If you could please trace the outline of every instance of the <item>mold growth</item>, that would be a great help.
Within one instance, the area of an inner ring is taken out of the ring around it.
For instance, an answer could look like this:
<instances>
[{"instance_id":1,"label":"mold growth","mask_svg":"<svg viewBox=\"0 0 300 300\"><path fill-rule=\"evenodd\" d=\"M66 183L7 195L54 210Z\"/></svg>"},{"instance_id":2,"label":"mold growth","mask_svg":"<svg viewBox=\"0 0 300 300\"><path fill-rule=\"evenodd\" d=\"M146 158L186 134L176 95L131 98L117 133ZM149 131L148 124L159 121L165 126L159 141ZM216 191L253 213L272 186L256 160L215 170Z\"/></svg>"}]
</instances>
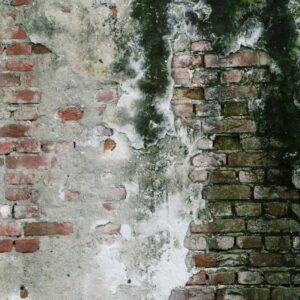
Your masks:
<instances>
[{"instance_id":1,"label":"mold growth","mask_svg":"<svg viewBox=\"0 0 300 300\"><path fill-rule=\"evenodd\" d=\"M139 86L144 95L143 99L139 104L139 112L136 117L135 121L137 130L146 142L153 142L157 136L159 129L159 125L163 120L163 115L157 111L156 104L157 98L163 96L166 92L169 81L168 78L168 70L167 63L169 51L165 37L169 32L168 19L168 12L167 7L171 0L135 0L132 4L132 18L138 22L140 29L140 42L144 51L144 64L145 72L144 77L139 81Z\"/></svg>"}]
</instances>

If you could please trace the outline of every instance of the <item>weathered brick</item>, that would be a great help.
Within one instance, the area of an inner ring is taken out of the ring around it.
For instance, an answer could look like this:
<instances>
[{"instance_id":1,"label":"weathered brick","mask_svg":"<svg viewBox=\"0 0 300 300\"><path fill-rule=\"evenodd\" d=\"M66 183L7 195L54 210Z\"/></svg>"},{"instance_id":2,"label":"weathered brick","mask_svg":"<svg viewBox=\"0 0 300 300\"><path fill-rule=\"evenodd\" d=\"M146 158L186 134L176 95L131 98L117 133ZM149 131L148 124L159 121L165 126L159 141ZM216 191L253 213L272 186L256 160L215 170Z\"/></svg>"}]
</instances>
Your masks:
<instances>
[{"instance_id":1,"label":"weathered brick","mask_svg":"<svg viewBox=\"0 0 300 300\"><path fill-rule=\"evenodd\" d=\"M63 122L70 121L78 121L82 119L84 114L82 110L80 108L76 107L64 107L66 108L61 108L57 110L57 115Z\"/></svg>"},{"instance_id":2,"label":"weathered brick","mask_svg":"<svg viewBox=\"0 0 300 300\"><path fill-rule=\"evenodd\" d=\"M6 54L9 55L26 55L31 53L31 46L29 43L25 42L21 43L12 43L8 45L7 44Z\"/></svg>"},{"instance_id":3,"label":"weathered brick","mask_svg":"<svg viewBox=\"0 0 300 300\"><path fill-rule=\"evenodd\" d=\"M248 114L248 107L247 102L227 102L223 104L222 115L226 117L235 116L244 116Z\"/></svg>"},{"instance_id":4,"label":"weathered brick","mask_svg":"<svg viewBox=\"0 0 300 300\"><path fill-rule=\"evenodd\" d=\"M31 44L32 48L32 52L35 54L42 54L51 53L51 50L44 45L37 43L39 44Z\"/></svg>"},{"instance_id":5,"label":"weathered brick","mask_svg":"<svg viewBox=\"0 0 300 300\"><path fill-rule=\"evenodd\" d=\"M0 30L0 39L24 39L27 37L26 33L22 30L20 26L15 26L17 27L12 27L4 28Z\"/></svg>"},{"instance_id":6,"label":"weathered brick","mask_svg":"<svg viewBox=\"0 0 300 300\"><path fill-rule=\"evenodd\" d=\"M0 225L0 236L20 236L22 230L20 225L14 222L1 222Z\"/></svg>"},{"instance_id":7,"label":"weathered brick","mask_svg":"<svg viewBox=\"0 0 300 300\"><path fill-rule=\"evenodd\" d=\"M9 188L6 190L5 197L6 199L10 201L15 201L26 200L30 199L31 194L29 190L25 189L21 189Z\"/></svg>"},{"instance_id":8,"label":"weathered brick","mask_svg":"<svg viewBox=\"0 0 300 300\"><path fill-rule=\"evenodd\" d=\"M198 101L198 103L196 104L194 104L194 109L196 113L196 116L203 117L219 116L220 115L221 107L219 103L212 102Z\"/></svg>"},{"instance_id":9,"label":"weathered brick","mask_svg":"<svg viewBox=\"0 0 300 300\"><path fill-rule=\"evenodd\" d=\"M246 136L241 139L241 143L244 150L261 150L266 148L267 146L267 140L264 138L252 136Z\"/></svg>"},{"instance_id":10,"label":"weathered brick","mask_svg":"<svg viewBox=\"0 0 300 300\"><path fill-rule=\"evenodd\" d=\"M20 76L15 74L0 74L0 87L10 87L19 86L20 84Z\"/></svg>"},{"instance_id":11,"label":"weathered brick","mask_svg":"<svg viewBox=\"0 0 300 300\"><path fill-rule=\"evenodd\" d=\"M187 243L187 248L191 250L205 250L207 246L206 238L198 235L192 235L188 238Z\"/></svg>"},{"instance_id":12,"label":"weathered brick","mask_svg":"<svg viewBox=\"0 0 300 300\"><path fill-rule=\"evenodd\" d=\"M216 272L218 273L214 273L208 274L209 280L209 284L214 285L229 285L234 284L235 280L235 273L233 272Z\"/></svg>"},{"instance_id":13,"label":"weathered brick","mask_svg":"<svg viewBox=\"0 0 300 300\"><path fill-rule=\"evenodd\" d=\"M117 91L113 89L108 89L106 90L102 90L98 91L96 95L96 99L100 102L107 103L118 99Z\"/></svg>"},{"instance_id":14,"label":"weathered brick","mask_svg":"<svg viewBox=\"0 0 300 300\"><path fill-rule=\"evenodd\" d=\"M213 141L205 137L200 138L197 142L196 147L197 145L197 149L202 150L208 150L213 148Z\"/></svg>"},{"instance_id":15,"label":"weathered brick","mask_svg":"<svg viewBox=\"0 0 300 300\"><path fill-rule=\"evenodd\" d=\"M223 154L216 154L209 153L205 154L198 154L193 157L192 158L192 165L196 167L210 167L224 165L226 162L226 156Z\"/></svg>"},{"instance_id":16,"label":"weathered brick","mask_svg":"<svg viewBox=\"0 0 300 300\"><path fill-rule=\"evenodd\" d=\"M278 218L287 216L288 212L288 203L270 202L272 203L265 203L264 206L265 215L267 216L278 217Z\"/></svg>"},{"instance_id":17,"label":"weathered brick","mask_svg":"<svg viewBox=\"0 0 300 300\"><path fill-rule=\"evenodd\" d=\"M66 190L62 193L64 193L64 197L63 195L65 201L74 201L78 199L80 194L80 192L79 191L71 190Z\"/></svg>"},{"instance_id":18,"label":"weathered brick","mask_svg":"<svg viewBox=\"0 0 300 300\"><path fill-rule=\"evenodd\" d=\"M195 256L195 266L201 268L208 268L217 267L218 265L216 260L215 257L210 254L204 253L203 253Z\"/></svg>"},{"instance_id":19,"label":"weathered brick","mask_svg":"<svg viewBox=\"0 0 300 300\"><path fill-rule=\"evenodd\" d=\"M209 87L204 89L204 93L205 99L210 100L216 100L238 98L252 98L257 96L257 91L255 87L253 86L237 86L233 85L235 86L223 86Z\"/></svg>"},{"instance_id":20,"label":"weathered brick","mask_svg":"<svg viewBox=\"0 0 300 300\"><path fill-rule=\"evenodd\" d=\"M264 275L266 282L273 285L277 285L290 284L291 282L291 277L290 273L286 272L265 272Z\"/></svg>"},{"instance_id":21,"label":"weathered brick","mask_svg":"<svg viewBox=\"0 0 300 300\"><path fill-rule=\"evenodd\" d=\"M208 247L211 250L228 250L232 248L233 248L235 240L234 241L234 237L230 236L219 236L215 237L212 237L207 239Z\"/></svg>"},{"instance_id":22,"label":"weathered brick","mask_svg":"<svg viewBox=\"0 0 300 300\"><path fill-rule=\"evenodd\" d=\"M0 155L11 153L13 150L13 146L12 142L8 141L2 141L4 142L0 142Z\"/></svg>"},{"instance_id":23,"label":"weathered brick","mask_svg":"<svg viewBox=\"0 0 300 300\"><path fill-rule=\"evenodd\" d=\"M236 203L235 206L235 210L237 215L240 216L247 217L251 217L260 216L262 213L261 203Z\"/></svg>"},{"instance_id":24,"label":"weathered brick","mask_svg":"<svg viewBox=\"0 0 300 300\"><path fill-rule=\"evenodd\" d=\"M221 73L221 82L226 83L237 83L241 81L242 77L242 72L238 70L229 70Z\"/></svg>"},{"instance_id":25,"label":"weathered brick","mask_svg":"<svg viewBox=\"0 0 300 300\"><path fill-rule=\"evenodd\" d=\"M240 287L236 288L230 288L219 290L217 292L217 300L236 300L234 299L241 300L271 300L270 295L270 290L267 288L256 288L252 287L250 288L243 288Z\"/></svg>"},{"instance_id":26,"label":"weathered brick","mask_svg":"<svg viewBox=\"0 0 300 300\"><path fill-rule=\"evenodd\" d=\"M32 0L12 0L12 5L16 6L23 5L28 5L32 3Z\"/></svg>"},{"instance_id":27,"label":"weathered brick","mask_svg":"<svg viewBox=\"0 0 300 300\"><path fill-rule=\"evenodd\" d=\"M245 271L243 272L238 272L238 283L248 285L256 284L260 284L263 282L263 278L262 274L258 272Z\"/></svg>"},{"instance_id":28,"label":"weathered brick","mask_svg":"<svg viewBox=\"0 0 300 300\"><path fill-rule=\"evenodd\" d=\"M264 153L251 153L243 152L239 152L237 153L232 153L228 155L228 165L231 166L254 167L259 166L264 166L266 163L266 154Z\"/></svg>"},{"instance_id":29,"label":"weathered brick","mask_svg":"<svg viewBox=\"0 0 300 300\"><path fill-rule=\"evenodd\" d=\"M227 57L222 57L215 55L209 54L205 55L204 61L206 68L218 68L225 67L223 68L232 67L242 67L261 66L265 66L271 63L271 59L267 55L266 53L252 50L241 50L237 52L232 54Z\"/></svg>"},{"instance_id":30,"label":"weathered brick","mask_svg":"<svg viewBox=\"0 0 300 300\"><path fill-rule=\"evenodd\" d=\"M185 68L177 68L172 70L172 75L174 79L175 83L175 84L180 85L188 85L192 82L191 81L189 69Z\"/></svg>"},{"instance_id":31,"label":"weathered brick","mask_svg":"<svg viewBox=\"0 0 300 300\"><path fill-rule=\"evenodd\" d=\"M205 285L206 283L206 273L204 272L199 272L195 274L190 278L189 279L187 283L187 285Z\"/></svg>"},{"instance_id":32,"label":"weathered brick","mask_svg":"<svg viewBox=\"0 0 300 300\"><path fill-rule=\"evenodd\" d=\"M178 104L174 105L174 111L176 116L181 117L191 117L193 114L193 104L191 103L181 103L183 104Z\"/></svg>"},{"instance_id":33,"label":"weathered brick","mask_svg":"<svg viewBox=\"0 0 300 300\"><path fill-rule=\"evenodd\" d=\"M267 253L256 253L254 252L249 254L249 257L251 266L258 267L280 267L285 266L287 267L293 265L293 258L292 256L287 254Z\"/></svg>"},{"instance_id":34,"label":"weathered brick","mask_svg":"<svg viewBox=\"0 0 300 300\"><path fill-rule=\"evenodd\" d=\"M260 236L240 236L236 238L236 243L239 248L244 249L261 248L262 246L262 237Z\"/></svg>"},{"instance_id":35,"label":"weathered brick","mask_svg":"<svg viewBox=\"0 0 300 300\"><path fill-rule=\"evenodd\" d=\"M263 232L267 233L274 232L284 232L289 233L296 232L300 232L300 225L296 220L292 219L278 219L270 220L259 219L255 220L249 220L248 223L248 231L256 233L257 232Z\"/></svg>"},{"instance_id":36,"label":"weathered brick","mask_svg":"<svg viewBox=\"0 0 300 300\"><path fill-rule=\"evenodd\" d=\"M38 208L37 206L27 205L25 206L15 206L14 209L14 218L16 219L20 219L33 218L38 216Z\"/></svg>"},{"instance_id":37,"label":"weathered brick","mask_svg":"<svg viewBox=\"0 0 300 300\"><path fill-rule=\"evenodd\" d=\"M20 124L8 124L0 127L0 136L3 137L24 137L29 135L30 133L30 125Z\"/></svg>"},{"instance_id":38,"label":"weathered brick","mask_svg":"<svg viewBox=\"0 0 300 300\"><path fill-rule=\"evenodd\" d=\"M23 139L25 140L21 140L16 146L16 151L22 153L35 153L39 152L40 148L40 146L37 140L35 139Z\"/></svg>"},{"instance_id":39,"label":"weathered brick","mask_svg":"<svg viewBox=\"0 0 300 300\"><path fill-rule=\"evenodd\" d=\"M29 239L31 240L18 240L15 242L15 246L16 252L23 253L32 253L37 251L38 249L39 251L39 241L34 239Z\"/></svg>"},{"instance_id":40,"label":"weathered brick","mask_svg":"<svg viewBox=\"0 0 300 300\"><path fill-rule=\"evenodd\" d=\"M207 180L208 175L206 171L204 170L195 169L193 170L189 173L189 177L191 181L195 183L198 182L203 182Z\"/></svg>"},{"instance_id":41,"label":"weathered brick","mask_svg":"<svg viewBox=\"0 0 300 300\"><path fill-rule=\"evenodd\" d=\"M7 168L12 169L13 169L21 167L31 169L37 169L41 168L43 169L47 169L52 168L56 160L54 159L56 158L52 158L45 156L41 156L37 155L33 156L29 155L23 155L21 156L9 156L5 158Z\"/></svg>"},{"instance_id":42,"label":"weathered brick","mask_svg":"<svg viewBox=\"0 0 300 300\"><path fill-rule=\"evenodd\" d=\"M32 71L34 66L34 61L32 60L26 59L22 59L20 60L7 60L5 66L6 70L11 71L24 71L24 72L28 71Z\"/></svg>"},{"instance_id":43,"label":"weathered brick","mask_svg":"<svg viewBox=\"0 0 300 300\"><path fill-rule=\"evenodd\" d=\"M174 68L187 68L191 66L193 61L193 57L191 55L185 54L179 54L181 55L176 55L173 57L172 66Z\"/></svg>"},{"instance_id":44,"label":"weathered brick","mask_svg":"<svg viewBox=\"0 0 300 300\"><path fill-rule=\"evenodd\" d=\"M235 183L236 181L237 180L235 171L223 170L216 170L212 172L211 179L212 183L218 183L216 184L223 183Z\"/></svg>"},{"instance_id":45,"label":"weathered brick","mask_svg":"<svg viewBox=\"0 0 300 300\"><path fill-rule=\"evenodd\" d=\"M225 202L210 202L207 204L210 212L214 217L232 216L232 210L231 203Z\"/></svg>"},{"instance_id":46,"label":"weathered brick","mask_svg":"<svg viewBox=\"0 0 300 300\"><path fill-rule=\"evenodd\" d=\"M250 187L242 185L214 185L216 186L211 186L204 188L203 193L203 197L206 199L226 199L233 200L246 199L250 199L251 195L251 191Z\"/></svg>"},{"instance_id":47,"label":"weathered brick","mask_svg":"<svg viewBox=\"0 0 300 300\"><path fill-rule=\"evenodd\" d=\"M221 135L223 136L216 136L215 140L214 141L214 149L217 150L238 150L241 148L240 144L240 140L238 136L225 136Z\"/></svg>"},{"instance_id":48,"label":"weathered brick","mask_svg":"<svg viewBox=\"0 0 300 300\"><path fill-rule=\"evenodd\" d=\"M27 106L19 106L14 112L14 119L17 120L36 120L38 117L38 112L36 107L34 106L29 106L25 105Z\"/></svg>"},{"instance_id":49,"label":"weathered brick","mask_svg":"<svg viewBox=\"0 0 300 300\"><path fill-rule=\"evenodd\" d=\"M294 215L295 214L298 218L299 220L300 218L300 205L298 204L292 204L291 209Z\"/></svg>"},{"instance_id":50,"label":"weathered brick","mask_svg":"<svg viewBox=\"0 0 300 300\"><path fill-rule=\"evenodd\" d=\"M193 75L192 81L193 85L205 86L206 85L212 85L217 84L219 80L219 76L217 72L211 71L204 71L196 70Z\"/></svg>"},{"instance_id":51,"label":"weathered brick","mask_svg":"<svg viewBox=\"0 0 300 300\"><path fill-rule=\"evenodd\" d=\"M11 240L1 240L0 243L0 253L9 252L11 252L13 248L13 241Z\"/></svg>"},{"instance_id":52,"label":"weathered brick","mask_svg":"<svg viewBox=\"0 0 300 300\"><path fill-rule=\"evenodd\" d=\"M14 104L18 104L27 103L25 104L32 103L40 103L41 97L41 92L32 90L17 90L19 91L15 91L10 94L6 95L5 102Z\"/></svg>"},{"instance_id":53,"label":"weathered brick","mask_svg":"<svg viewBox=\"0 0 300 300\"><path fill-rule=\"evenodd\" d=\"M265 200L282 199L290 199L294 200L299 199L299 194L298 192L294 190L290 190L286 187L282 186L256 186L254 190L254 195L255 199Z\"/></svg>"},{"instance_id":54,"label":"weathered brick","mask_svg":"<svg viewBox=\"0 0 300 300\"><path fill-rule=\"evenodd\" d=\"M196 41L192 43L191 48L193 52L200 52L211 51L212 49L211 43L208 41L202 40L200 41Z\"/></svg>"},{"instance_id":55,"label":"weathered brick","mask_svg":"<svg viewBox=\"0 0 300 300\"><path fill-rule=\"evenodd\" d=\"M217 233L236 232L243 231L245 228L245 221L242 219L215 219L214 221L204 224L200 225L196 224L191 224L191 232L196 233Z\"/></svg>"},{"instance_id":56,"label":"weathered brick","mask_svg":"<svg viewBox=\"0 0 300 300\"><path fill-rule=\"evenodd\" d=\"M264 181L265 172L261 169L253 169L255 170L250 170L244 171L244 170L239 172L239 179L241 183L260 183Z\"/></svg>"},{"instance_id":57,"label":"weathered brick","mask_svg":"<svg viewBox=\"0 0 300 300\"><path fill-rule=\"evenodd\" d=\"M38 222L34 223L29 223L24 226L24 235L27 236L37 236L56 235L68 235L72 233L73 233L73 225L70 223L57 223L41 222Z\"/></svg>"},{"instance_id":58,"label":"weathered brick","mask_svg":"<svg viewBox=\"0 0 300 300\"><path fill-rule=\"evenodd\" d=\"M265 238L265 246L267 250L276 250L274 251L289 250L291 247L291 241L289 236L279 236L281 237L275 236L268 236L266 237Z\"/></svg>"},{"instance_id":59,"label":"weathered brick","mask_svg":"<svg viewBox=\"0 0 300 300\"><path fill-rule=\"evenodd\" d=\"M32 185L39 181L41 177L36 173L31 172L9 171L8 171L5 176L5 182L10 185L18 185L25 184Z\"/></svg>"},{"instance_id":60,"label":"weathered brick","mask_svg":"<svg viewBox=\"0 0 300 300\"><path fill-rule=\"evenodd\" d=\"M174 94L173 99L176 100L184 101L191 100L199 100L204 98L204 92L202 88L176 88Z\"/></svg>"},{"instance_id":61,"label":"weathered brick","mask_svg":"<svg viewBox=\"0 0 300 300\"><path fill-rule=\"evenodd\" d=\"M205 132L218 134L219 133L252 133L256 131L256 124L252 120L244 119L222 119L224 120L214 121L207 121L203 124L203 128Z\"/></svg>"},{"instance_id":62,"label":"weathered brick","mask_svg":"<svg viewBox=\"0 0 300 300\"><path fill-rule=\"evenodd\" d=\"M275 288L272 290L271 299L274 300L282 300L286 299L291 300L299 300L300 296L300 287L296 287L294 288L288 287L290 288Z\"/></svg>"}]
</instances>

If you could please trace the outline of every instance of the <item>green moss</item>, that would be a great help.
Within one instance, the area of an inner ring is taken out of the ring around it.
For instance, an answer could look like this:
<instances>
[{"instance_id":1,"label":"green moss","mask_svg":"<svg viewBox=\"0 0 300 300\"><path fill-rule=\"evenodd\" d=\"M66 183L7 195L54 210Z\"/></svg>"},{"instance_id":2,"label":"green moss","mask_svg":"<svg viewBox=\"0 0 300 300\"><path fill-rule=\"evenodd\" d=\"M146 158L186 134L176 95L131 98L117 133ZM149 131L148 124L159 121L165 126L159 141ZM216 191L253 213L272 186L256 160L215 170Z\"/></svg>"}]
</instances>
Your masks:
<instances>
[{"instance_id":1,"label":"green moss","mask_svg":"<svg viewBox=\"0 0 300 300\"><path fill-rule=\"evenodd\" d=\"M238 136L217 136L214 143L214 148L217 150L236 150L240 149L240 141Z\"/></svg>"},{"instance_id":2,"label":"green moss","mask_svg":"<svg viewBox=\"0 0 300 300\"><path fill-rule=\"evenodd\" d=\"M139 113L136 119L136 127L138 131L143 137L146 142L152 142L157 136L159 125L163 119L162 115L157 112L155 105L156 97L163 96L168 85L168 71L166 62L169 55L169 51L166 40L164 38L169 32L167 9L167 6L170 2L170 0L135 0L132 5L132 16L138 23L141 38L140 41L144 50L145 58L145 75L139 84L141 89L145 96L143 100L140 102Z\"/></svg>"}]
</instances>

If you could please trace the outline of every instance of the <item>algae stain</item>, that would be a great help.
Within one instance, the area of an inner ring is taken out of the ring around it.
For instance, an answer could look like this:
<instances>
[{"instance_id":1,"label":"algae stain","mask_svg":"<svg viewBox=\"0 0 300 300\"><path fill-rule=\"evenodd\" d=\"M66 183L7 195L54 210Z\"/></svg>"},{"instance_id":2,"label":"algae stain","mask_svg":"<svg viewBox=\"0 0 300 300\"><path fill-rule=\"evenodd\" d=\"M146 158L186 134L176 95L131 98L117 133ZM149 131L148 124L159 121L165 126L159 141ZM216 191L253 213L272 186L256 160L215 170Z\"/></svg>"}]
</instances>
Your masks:
<instances>
[{"instance_id":1,"label":"algae stain","mask_svg":"<svg viewBox=\"0 0 300 300\"><path fill-rule=\"evenodd\" d=\"M167 61L169 54L169 49L165 37L169 34L170 30L168 23L168 4L172 1L168 0L135 0L132 4L132 11L131 15L137 22L139 27L140 43L144 50L145 74L143 78L139 81L139 86L144 95L144 99L139 103L139 112L135 120L137 130L143 138L146 144L155 140L159 131L159 126L163 119L162 114L157 111L156 106L157 97L162 97L166 92L169 83Z\"/></svg>"}]
</instances>

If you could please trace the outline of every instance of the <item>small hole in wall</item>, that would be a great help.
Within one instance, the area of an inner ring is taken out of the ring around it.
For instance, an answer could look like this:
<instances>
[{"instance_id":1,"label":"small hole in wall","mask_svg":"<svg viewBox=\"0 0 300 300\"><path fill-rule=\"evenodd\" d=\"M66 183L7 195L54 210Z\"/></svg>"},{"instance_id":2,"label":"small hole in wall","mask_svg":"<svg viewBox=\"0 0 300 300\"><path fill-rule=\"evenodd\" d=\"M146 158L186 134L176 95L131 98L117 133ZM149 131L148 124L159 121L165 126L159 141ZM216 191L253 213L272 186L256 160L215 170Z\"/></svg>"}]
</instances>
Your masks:
<instances>
[{"instance_id":1,"label":"small hole in wall","mask_svg":"<svg viewBox=\"0 0 300 300\"><path fill-rule=\"evenodd\" d=\"M68 272L67 277L70 277L70 274Z\"/></svg>"},{"instance_id":2,"label":"small hole in wall","mask_svg":"<svg viewBox=\"0 0 300 300\"><path fill-rule=\"evenodd\" d=\"M130 284L131 284L132 280L131 282L131 279L128 279L127 283Z\"/></svg>"},{"instance_id":3,"label":"small hole in wall","mask_svg":"<svg viewBox=\"0 0 300 300\"><path fill-rule=\"evenodd\" d=\"M101 59L98 60L100 61L98 62L103 63L103 60Z\"/></svg>"},{"instance_id":4,"label":"small hole in wall","mask_svg":"<svg viewBox=\"0 0 300 300\"><path fill-rule=\"evenodd\" d=\"M25 286L23 285L21 285L20 288L20 290L25 290Z\"/></svg>"},{"instance_id":5,"label":"small hole in wall","mask_svg":"<svg viewBox=\"0 0 300 300\"><path fill-rule=\"evenodd\" d=\"M74 140L73 145L73 147L76 148L76 142Z\"/></svg>"}]
</instances>

